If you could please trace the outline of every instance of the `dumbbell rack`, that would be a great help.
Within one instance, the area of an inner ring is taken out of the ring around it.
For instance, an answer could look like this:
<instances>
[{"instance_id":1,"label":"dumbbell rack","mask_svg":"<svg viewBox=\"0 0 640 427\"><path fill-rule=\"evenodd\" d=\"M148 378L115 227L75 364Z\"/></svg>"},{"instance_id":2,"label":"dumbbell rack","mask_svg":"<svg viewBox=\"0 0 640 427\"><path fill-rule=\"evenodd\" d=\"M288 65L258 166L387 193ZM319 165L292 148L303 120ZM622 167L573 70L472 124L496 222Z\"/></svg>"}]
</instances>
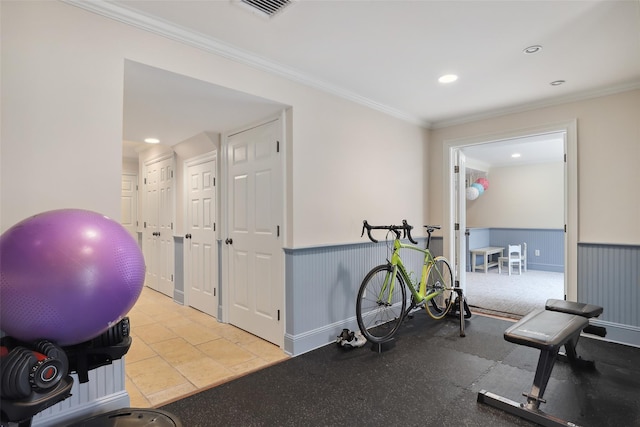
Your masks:
<instances>
[{"instance_id":1,"label":"dumbbell rack","mask_svg":"<svg viewBox=\"0 0 640 427\"><path fill-rule=\"evenodd\" d=\"M116 325L95 339L72 346L62 348L67 356L69 364L68 373L77 373L79 383L88 382L88 371L107 365L123 357L128 351L133 340L129 335L129 320L126 316ZM71 396L71 391L74 381L72 377L67 374L61 379L57 385L45 392L40 392L33 390L29 396L19 399L0 399L1 413L0 419L2 426L16 424L20 427L30 427L34 416L40 412L66 399Z\"/></svg>"}]
</instances>

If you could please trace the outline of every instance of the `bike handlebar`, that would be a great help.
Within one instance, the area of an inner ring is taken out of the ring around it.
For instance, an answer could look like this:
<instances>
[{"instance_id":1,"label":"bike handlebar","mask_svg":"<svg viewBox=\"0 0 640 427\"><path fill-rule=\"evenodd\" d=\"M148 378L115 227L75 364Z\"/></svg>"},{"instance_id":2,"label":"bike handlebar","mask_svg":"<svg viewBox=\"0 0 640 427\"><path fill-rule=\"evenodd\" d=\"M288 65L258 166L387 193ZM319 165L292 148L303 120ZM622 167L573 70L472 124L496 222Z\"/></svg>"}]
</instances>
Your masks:
<instances>
[{"instance_id":1,"label":"bike handlebar","mask_svg":"<svg viewBox=\"0 0 640 427\"><path fill-rule=\"evenodd\" d=\"M397 239L401 239L401 230L402 232L402 237L406 238L413 243L415 244L419 243L413 239L411 235L411 229L414 227L410 225L404 219L402 225L375 226L368 224L367 220L364 220L361 236L362 237L366 229L368 237L373 243L378 243L378 240L372 237L371 230L383 229L391 231L395 233Z\"/></svg>"}]
</instances>

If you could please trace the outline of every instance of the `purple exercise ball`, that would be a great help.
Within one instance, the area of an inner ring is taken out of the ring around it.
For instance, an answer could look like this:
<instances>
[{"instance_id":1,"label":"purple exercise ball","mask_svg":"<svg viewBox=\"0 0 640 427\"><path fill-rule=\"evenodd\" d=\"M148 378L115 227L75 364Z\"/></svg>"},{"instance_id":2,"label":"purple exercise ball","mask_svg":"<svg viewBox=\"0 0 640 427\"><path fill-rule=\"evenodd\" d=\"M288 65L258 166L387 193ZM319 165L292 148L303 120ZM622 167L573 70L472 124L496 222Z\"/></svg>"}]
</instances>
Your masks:
<instances>
[{"instance_id":1,"label":"purple exercise ball","mask_svg":"<svg viewBox=\"0 0 640 427\"><path fill-rule=\"evenodd\" d=\"M135 239L117 222L96 212L77 209L61 209L42 213L23 220L4 232L0 238L0 329L10 336L23 341L47 339L63 346L73 345L95 338L121 320L133 306L141 293L145 277L145 265L142 253Z\"/></svg>"}]
</instances>

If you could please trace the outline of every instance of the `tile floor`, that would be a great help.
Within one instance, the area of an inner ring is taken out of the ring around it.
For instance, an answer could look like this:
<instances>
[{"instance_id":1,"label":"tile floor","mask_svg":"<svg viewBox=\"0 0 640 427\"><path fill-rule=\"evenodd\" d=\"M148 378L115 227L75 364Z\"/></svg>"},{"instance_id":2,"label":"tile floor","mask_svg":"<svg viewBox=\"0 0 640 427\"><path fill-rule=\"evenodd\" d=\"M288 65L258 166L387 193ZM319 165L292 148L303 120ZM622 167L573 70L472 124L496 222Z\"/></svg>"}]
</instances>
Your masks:
<instances>
[{"instance_id":1,"label":"tile floor","mask_svg":"<svg viewBox=\"0 0 640 427\"><path fill-rule=\"evenodd\" d=\"M168 297L145 286L138 301L128 315L131 323L132 346L125 357L126 387L131 399L131 407L143 408L156 407L196 392L222 383L287 359L289 356L276 346L228 324L220 323L214 318L194 309L175 303Z\"/></svg>"}]
</instances>

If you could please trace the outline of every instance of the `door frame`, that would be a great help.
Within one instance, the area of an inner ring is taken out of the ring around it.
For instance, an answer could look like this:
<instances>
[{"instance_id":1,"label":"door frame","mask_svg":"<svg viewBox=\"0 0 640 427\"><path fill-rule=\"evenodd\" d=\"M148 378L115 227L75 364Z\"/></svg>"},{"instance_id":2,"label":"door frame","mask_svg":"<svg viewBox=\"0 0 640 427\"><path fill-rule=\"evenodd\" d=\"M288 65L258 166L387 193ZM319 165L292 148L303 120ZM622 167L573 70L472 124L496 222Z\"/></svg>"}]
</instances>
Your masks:
<instances>
[{"instance_id":1,"label":"door frame","mask_svg":"<svg viewBox=\"0 0 640 427\"><path fill-rule=\"evenodd\" d=\"M183 160L183 195L182 199L183 203L183 230L187 232L189 219L187 213L189 212L188 205L189 201L187 196L189 193L188 184L188 175L189 167L212 161L216 164L216 175L213 177L220 183L219 171L218 149L216 146L214 149L206 153ZM183 304L190 307L189 303L190 293L189 287L187 281L187 267L185 262L183 270L184 296L184 300ZM216 258L215 262L219 262L219 241L220 225L214 230L214 244L216 252ZM216 209L215 216L218 224L221 225L220 216L220 191L216 191ZM218 274L216 278L216 288L220 288L220 265L218 265ZM218 302L217 307L219 312L220 300L220 292L218 292ZM183 248L183 260L186 250L186 241Z\"/></svg>"},{"instance_id":2,"label":"door frame","mask_svg":"<svg viewBox=\"0 0 640 427\"><path fill-rule=\"evenodd\" d=\"M229 137L239 133L280 119L280 128L281 142L280 146L282 159L280 164L282 176L281 190L282 194L281 244L283 253L280 264L282 283L281 339L278 345L284 349L284 337L286 329L286 284L284 248L288 239L287 200L287 157L288 135L287 110L283 110L278 114L260 121L254 122L225 133L221 135L220 164L220 193L222 204L226 208L221 208L220 229L228 234L230 226L230 220L227 207L230 199L229 191L230 185L227 178L229 168L228 163ZM219 293L219 306L218 319L225 323L229 323L229 308L230 302L229 293L229 248L221 242L224 236L221 231L219 243L220 272Z\"/></svg>"},{"instance_id":3,"label":"door frame","mask_svg":"<svg viewBox=\"0 0 640 427\"><path fill-rule=\"evenodd\" d=\"M445 185L443 205L444 211L444 254L452 260L456 260L455 245L450 243L455 241L454 229L455 219L455 179L454 175L455 151L467 146L478 145L492 141L511 139L527 136L557 132L565 132L565 167L564 192L565 248L565 298L570 301L577 301L577 253L579 225L578 220L578 183L577 134L577 119L492 134L487 134L443 141L444 173L444 181Z\"/></svg>"},{"instance_id":4,"label":"door frame","mask_svg":"<svg viewBox=\"0 0 640 427\"><path fill-rule=\"evenodd\" d=\"M139 228L139 212L140 210L139 205L140 201L139 192L139 184L138 173L122 171L121 176L126 176L135 177L131 181L135 183L135 189L131 191L133 191L135 199L133 203L133 206L135 217L132 219L135 224L132 236L136 239L136 242L139 242L140 235ZM120 222L122 222L122 218L120 218ZM122 196L122 189L121 191L121 198Z\"/></svg>"}]
</instances>

